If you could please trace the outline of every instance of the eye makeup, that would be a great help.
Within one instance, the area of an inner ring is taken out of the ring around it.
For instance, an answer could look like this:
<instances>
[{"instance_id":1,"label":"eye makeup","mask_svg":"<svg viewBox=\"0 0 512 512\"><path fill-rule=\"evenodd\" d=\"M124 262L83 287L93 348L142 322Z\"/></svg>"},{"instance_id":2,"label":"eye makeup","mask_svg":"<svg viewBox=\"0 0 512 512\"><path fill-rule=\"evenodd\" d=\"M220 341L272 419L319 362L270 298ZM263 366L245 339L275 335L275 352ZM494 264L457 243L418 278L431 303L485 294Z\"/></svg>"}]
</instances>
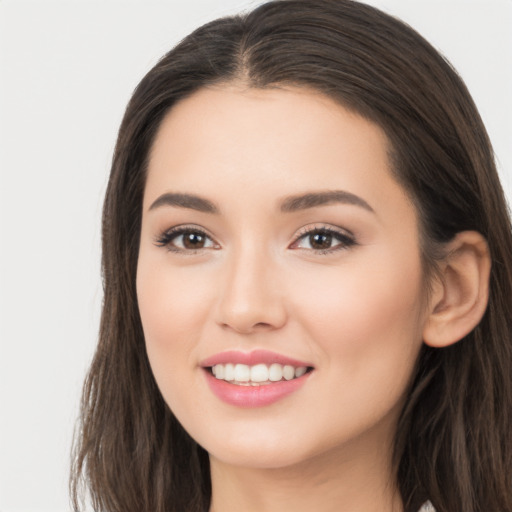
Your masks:
<instances>
[{"instance_id":1,"label":"eye makeup","mask_svg":"<svg viewBox=\"0 0 512 512\"><path fill-rule=\"evenodd\" d=\"M197 226L189 225L180 225L165 231L158 236L155 240L155 246L163 247L172 252L193 254L205 249L218 249L221 247L203 229Z\"/></svg>"},{"instance_id":2,"label":"eye makeup","mask_svg":"<svg viewBox=\"0 0 512 512\"><path fill-rule=\"evenodd\" d=\"M347 249L357 244L354 235L344 230L325 225L315 225L313 226L307 226L301 229L297 238L290 246L291 249L302 250L311 250L318 254L323 255Z\"/></svg>"},{"instance_id":3,"label":"eye makeup","mask_svg":"<svg viewBox=\"0 0 512 512\"><path fill-rule=\"evenodd\" d=\"M327 255L341 250L345 250L357 244L353 235L345 230L326 225L303 226L288 249L309 251L321 255ZM203 250L217 250L222 247L202 228L196 225L180 225L167 230L157 236L154 242L156 246L163 247L172 252L187 254L194 254Z\"/></svg>"}]
</instances>

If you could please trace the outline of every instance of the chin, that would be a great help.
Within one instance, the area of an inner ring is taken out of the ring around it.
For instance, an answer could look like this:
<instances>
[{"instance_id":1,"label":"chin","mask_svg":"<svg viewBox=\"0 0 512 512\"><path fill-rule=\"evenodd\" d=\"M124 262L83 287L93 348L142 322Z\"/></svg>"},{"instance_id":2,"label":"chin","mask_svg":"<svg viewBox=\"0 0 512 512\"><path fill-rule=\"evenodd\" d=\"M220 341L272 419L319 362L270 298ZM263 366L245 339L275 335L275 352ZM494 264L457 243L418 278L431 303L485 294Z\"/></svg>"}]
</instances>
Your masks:
<instances>
[{"instance_id":1,"label":"chin","mask_svg":"<svg viewBox=\"0 0 512 512\"><path fill-rule=\"evenodd\" d=\"M276 425L265 425L260 422L253 424L249 421L240 420L226 425L219 424L210 426L207 432L201 429L187 429L190 435L215 459L229 465L258 469L276 469L295 465L309 458L316 448L307 444L305 440L313 438L306 433L295 431L293 435L289 436L290 426L281 429Z\"/></svg>"},{"instance_id":2,"label":"chin","mask_svg":"<svg viewBox=\"0 0 512 512\"><path fill-rule=\"evenodd\" d=\"M297 450L296 447L281 447L277 450L274 446L248 445L231 445L227 445L215 446L211 451L207 450L211 457L227 465L252 469L278 469L289 468L300 464L306 461L310 458L307 454Z\"/></svg>"}]
</instances>

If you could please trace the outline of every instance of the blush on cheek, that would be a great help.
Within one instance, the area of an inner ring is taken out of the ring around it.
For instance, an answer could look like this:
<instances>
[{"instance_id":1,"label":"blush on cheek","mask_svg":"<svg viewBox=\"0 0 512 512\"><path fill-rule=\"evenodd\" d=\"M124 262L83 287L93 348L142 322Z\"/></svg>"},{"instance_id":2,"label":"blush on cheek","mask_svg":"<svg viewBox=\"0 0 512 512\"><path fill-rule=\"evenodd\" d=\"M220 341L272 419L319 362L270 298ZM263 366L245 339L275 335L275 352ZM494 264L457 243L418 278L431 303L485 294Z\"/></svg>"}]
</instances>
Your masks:
<instances>
[{"instance_id":1,"label":"blush on cheek","mask_svg":"<svg viewBox=\"0 0 512 512\"><path fill-rule=\"evenodd\" d=\"M199 307L204 301L204 287L185 273L170 269L165 265L156 265L151 262L138 262L144 269L137 275L137 293L140 313L144 329L150 339L161 340L165 343L169 340L186 336L192 326L197 322L199 315Z\"/></svg>"},{"instance_id":2,"label":"blush on cheek","mask_svg":"<svg viewBox=\"0 0 512 512\"><path fill-rule=\"evenodd\" d=\"M337 351L342 349L354 354L366 347L388 345L402 346L416 343L418 336L418 320L421 310L421 289L422 283L419 265L408 272L406 265L403 272L384 272L386 267L381 265L378 273L366 269L356 269L337 279L312 281L309 287L314 287L306 297L302 295L301 302L296 305L303 313L299 316L308 322L309 330L322 345L326 345Z\"/></svg>"},{"instance_id":3,"label":"blush on cheek","mask_svg":"<svg viewBox=\"0 0 512 512\"><path fill-rule=\"evenodd\" d=\"M170 268L168 264L162 266L141 258L139 261L141 265L137 280L137 294L147 353L153 373L164 398L170 406L173 401L172 396L177 393L176 382L185 380L183 376L195 371L198 357L196 351L202 328L205 324L205 316L211 308L207 307L208 302L205 296L205 286L200 284L198 276L192 276L193 272L184 272L180 269ZM189 377L187 387L191 385Z\"/></svg>"}]
</instances>

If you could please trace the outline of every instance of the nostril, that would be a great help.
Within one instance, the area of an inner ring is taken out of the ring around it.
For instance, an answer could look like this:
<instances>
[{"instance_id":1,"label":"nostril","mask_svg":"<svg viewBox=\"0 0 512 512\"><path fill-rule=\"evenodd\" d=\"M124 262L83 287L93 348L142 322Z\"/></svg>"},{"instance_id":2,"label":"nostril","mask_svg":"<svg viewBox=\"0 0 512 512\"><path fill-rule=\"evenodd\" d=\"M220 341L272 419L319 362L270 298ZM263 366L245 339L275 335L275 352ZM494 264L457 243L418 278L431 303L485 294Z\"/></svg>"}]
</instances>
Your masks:
<instances>
[{"instance_id":1,"label":"nostril","mask_svg":"<svg viewBox=\"0 0 512 512\"><path fill-rule=\"evenodd\" d=\"M253 323L250 321L245 322L240 318L238 319L233 319L232 322L225 322L221 323L221 328L228 330L232 330L238 333L243 334L250 334L252 333L266 331L275 329L277 327L270 323L266 322L261 322Z\"/></svg>"},{"instance_id":2,"label":"nostril","mask_svg":"<svg viewBox=\"0 0 512 512\"><path fill-rule=\"evenodd\" d=\"M268 323L262 322L261 322L254 324L254 328L262 328L264 329L273 327Z\"/></svg>"}]
</instances>

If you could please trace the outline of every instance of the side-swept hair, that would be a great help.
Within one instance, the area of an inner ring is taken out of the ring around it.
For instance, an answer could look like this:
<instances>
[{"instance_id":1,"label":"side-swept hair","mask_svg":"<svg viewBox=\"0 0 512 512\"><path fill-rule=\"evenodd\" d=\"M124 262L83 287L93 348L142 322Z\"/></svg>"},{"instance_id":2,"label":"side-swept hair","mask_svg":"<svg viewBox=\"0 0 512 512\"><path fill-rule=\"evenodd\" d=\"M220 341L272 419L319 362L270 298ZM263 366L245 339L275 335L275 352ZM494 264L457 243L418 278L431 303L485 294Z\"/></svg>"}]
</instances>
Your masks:
<instances>
[{"instance_id":1,"label":"side-swept hair","mask_svg":"<svg viewBox=\"0 0 512 512\"><path fill-rule=\"evenodd\" d=\"M409 194L419 211L423 259L427 277L435 268L439 247L460 231L477 230L487 239L492 260L488 309L480 324L460 342L441 350L422 346L394 442L397 481L406 512L413 512L428 497L439 512L512 512L512 232L505 199L497 174L491 144L476 108L462 80L446 60L410 27L370 6L347 0L278 0L264 4L248 14L215 20L192 33L160 60L135 89L120 127L103 213L103 268L104 300L98 347L83 389L81 421L77 431L71 486L74 508L79 511L82 486L87 487L95 510L109 512L205 512L209 508L211 488L207 453L188 436L164 402L154 380L147 358L137 303L135 281L148 154L161 121L174 104L203 87L235 81L257 89L278 86L306 87L320 92L378 124L387 133L392 149L391 159L395 176Z\"/></svg>"}]
</instances>

